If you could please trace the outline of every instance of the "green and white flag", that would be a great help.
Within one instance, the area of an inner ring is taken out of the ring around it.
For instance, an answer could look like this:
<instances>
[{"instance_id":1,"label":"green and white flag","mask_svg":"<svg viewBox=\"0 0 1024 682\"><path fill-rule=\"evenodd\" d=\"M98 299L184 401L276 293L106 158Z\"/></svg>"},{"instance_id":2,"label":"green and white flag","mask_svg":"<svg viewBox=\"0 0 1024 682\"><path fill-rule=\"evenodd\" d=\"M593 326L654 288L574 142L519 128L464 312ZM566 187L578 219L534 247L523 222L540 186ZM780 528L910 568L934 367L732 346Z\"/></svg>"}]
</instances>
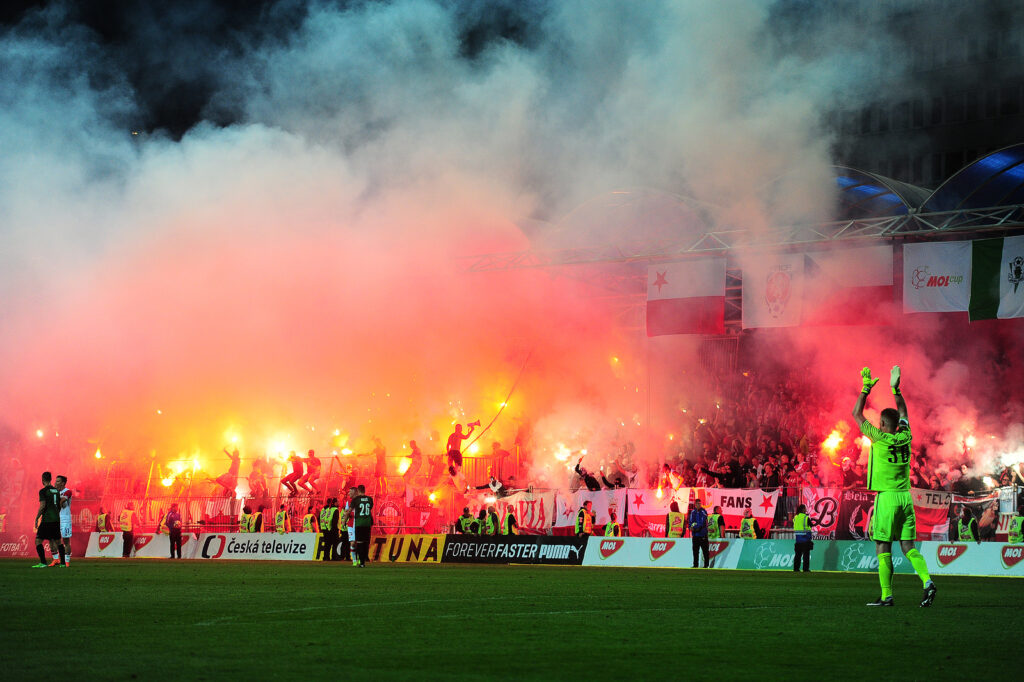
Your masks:
<instances>
[{"instance_id":1,"label":"green and white flag","mask_svg":"<svg viewBox=\"0 0 1024 682\"><path fill-rule=\"evenodd\" d=\"M996 239L974 240L972 247L972 274L969 312L971 320L1001 318L999 319L1024 317L1024 235Z\"/></svg>"}]
</instances>

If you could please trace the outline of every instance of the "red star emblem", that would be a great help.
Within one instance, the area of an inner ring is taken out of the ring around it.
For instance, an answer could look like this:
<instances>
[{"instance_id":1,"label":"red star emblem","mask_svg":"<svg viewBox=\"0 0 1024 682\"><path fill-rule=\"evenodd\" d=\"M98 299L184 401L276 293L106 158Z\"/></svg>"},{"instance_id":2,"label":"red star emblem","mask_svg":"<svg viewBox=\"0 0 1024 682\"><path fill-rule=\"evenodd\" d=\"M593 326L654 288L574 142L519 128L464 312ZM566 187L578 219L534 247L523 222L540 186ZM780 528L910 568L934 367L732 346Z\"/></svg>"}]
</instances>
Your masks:
<instances>
[{"instance_id":1,"label":"red star emblem","mask_svg":"<svg viewBox=\"0 0 1024 682\"><path fill-rule=\"evenodd\" d=\"M667 278L666 280L667 271L663 272L656 272L656 280L654 281L652 286L658 287L658 291L660 294L662 286L667 285Z\"/></svg>"},{"instance_id":2,"label":"red star emblem","mask_svg":"<svg viewBox=\"0 0 1024 682\"><path fill-rule=\"evenodd\" d=\"M763 499L761 504L759 505L763 510L766 513L771 510L772 507L771 496L762 494Z\"/></svg>"},{"instance_id":3,"label":"red star emblem","mask_svg":"<svg viewBox=\"0 0 1024 682\"><path fill-rule=\"evenodd\" d=\"M643 496L640 494L635 494L634 497L634 505L635 505L639 506L644 504Z\"/></svg>"},{"instance_id":4,"label":"red star emblem","mask_svg":"<svg viewBox=\"0 0 1024 682\"><path fill-rule=\"evenodd\" d=\"M919 502L921 502L923 499L923 495L919 493L916 495L915 496L915 500Z\"/></svg>"},{"instance_id":5,"label":"red star emblem","mask_svg":"<svg viewBox=\"0 0 1024 682\"><path fill-rule=\"evenodd\" d=\"M567 518L570 518L574 516L574 512L567 506L563 512L563 516Z\"/></svg>"}]
</instances>

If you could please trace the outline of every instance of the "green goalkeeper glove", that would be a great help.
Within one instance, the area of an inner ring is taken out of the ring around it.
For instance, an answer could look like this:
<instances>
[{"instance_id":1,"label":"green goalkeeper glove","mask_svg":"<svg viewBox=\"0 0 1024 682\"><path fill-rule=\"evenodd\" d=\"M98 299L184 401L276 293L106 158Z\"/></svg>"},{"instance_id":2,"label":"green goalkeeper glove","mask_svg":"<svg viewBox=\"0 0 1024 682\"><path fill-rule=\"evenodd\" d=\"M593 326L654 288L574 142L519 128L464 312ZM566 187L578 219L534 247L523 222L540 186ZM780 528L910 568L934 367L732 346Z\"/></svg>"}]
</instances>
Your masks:
<instances>
[{"instance_id":1,"label":"green goalkeeper glove","mask_svg":"<svg viewBox=\"0 0 1024 682\"><path fill-rule=\"evenodd\" d=\"M873 387L879 380L878 378L872 379L871 376L871 371L868 367L864 367L861 371L862 381L862 392L867 394L871 391Z\"/></svg>"},{"instance_id":2,"label":"green goalkeeper glove","mask_svg":"<svg viewBox=\"0 0 1024 682\"><path fill-rule=\"evenodd\" d=\"M899 365L894 365L891 370L890 379L890 384L894 395L900 394L900 385L901 371Z\"/></svg>"}]
</instances>

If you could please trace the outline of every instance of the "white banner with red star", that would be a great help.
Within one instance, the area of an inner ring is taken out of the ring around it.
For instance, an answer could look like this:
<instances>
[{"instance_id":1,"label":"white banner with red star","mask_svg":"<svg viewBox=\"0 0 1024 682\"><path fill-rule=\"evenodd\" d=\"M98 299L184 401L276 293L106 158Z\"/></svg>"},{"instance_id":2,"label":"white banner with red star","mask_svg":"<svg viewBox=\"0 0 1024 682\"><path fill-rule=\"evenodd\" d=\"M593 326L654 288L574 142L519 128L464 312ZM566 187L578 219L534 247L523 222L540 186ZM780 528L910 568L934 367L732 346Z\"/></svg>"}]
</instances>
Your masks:
<instances>
[{"instance_id":1,"label":"white banner with red star","mask_svg":"<svg viewBox=\"0 0 1024 682\"><path fill-rule=\"evenodd\" d=\"M672 501L676 502L680 512L686 512L691 496L691 488L683 488L675 489L665 488L663 489L630 489L627 494L628 532L630 536L641 536L664 537L666 533L666 520Z\"/></svg>"},{"instance_id":2,"label":"white banner with red star","mask_svg":"<svg viewBox=\"0 0 1024 682\"><path fill-rule=\"evenodd\" d=\"M745 510L750 507L760 529L768 530L772 527L775 513L780 494L779 489L769 493L759 489L744 489L702 488L695 491L710 516L716 506L720 506L727 529L738 529Z\"/></svg>"},{"instance_id":3,"label":"white banner with red star","mask_svg":"<svg viewBox=\"0 0 1024 682\"><path fill-rule=\"evenodd\" d=\"M592 502L592 512L596 515L595 526L602 527L609 521L609 510L616 510L618 523L623 523L626 507L626 489L594 491L579 490L574 493L560 491L556 496L554 530L554 534L571 534L575 529L576 518L579 510L587 500Z\"/></svg>"}]
</instances>

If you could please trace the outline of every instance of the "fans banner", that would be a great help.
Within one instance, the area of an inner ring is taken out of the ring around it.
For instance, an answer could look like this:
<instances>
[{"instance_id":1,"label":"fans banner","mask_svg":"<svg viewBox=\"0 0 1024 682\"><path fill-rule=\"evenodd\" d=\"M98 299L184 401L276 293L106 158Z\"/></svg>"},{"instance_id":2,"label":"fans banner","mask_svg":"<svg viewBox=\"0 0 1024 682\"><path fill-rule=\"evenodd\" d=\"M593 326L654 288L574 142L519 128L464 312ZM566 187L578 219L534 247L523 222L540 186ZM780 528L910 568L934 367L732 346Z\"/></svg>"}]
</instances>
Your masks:
<instances>
[{"instance_id":1,"label":"fans banner","mask_svg":"<svg viewBox=\"0 0 1024 682\"><path fill-rule=\"evenodd\" d=\"M838 488L804 487L801 491L801 503L806 506L810 524L814 531L814 540L835 539L838 525L840 501L842 494L842 490Z\"/></svg>"},{"instance_id":2,"label":"fans banner","mask_svg":"<svg viewBox=\"0 0 1024 682\"><path fill-rule=\"evenodd\" d=\"M860 490L843 490L839 510L839 517L837 522L836 539L843 540L868 540L870 533L870 522L874 504L875 492Z\"/></svg>"},{"instance_id":3,"label":"fans banner","mask_svg":"<svg viewBox=\"0 0 1024 682\"><path fill-rule=\"evenodd\" d=\"M195 559L247 559L270 560L312 560L316 549L318 533L225 533L223 534L203 534L199 537L197 549L194 554Z\"/></svg>"},{"instance_id":4,"label":"fans banner","mask_svg":"<svg viewBox=\"0 0 1024 682\"><path fill-rule=\"evenodd\" d=\"M691 488L666 489L629 489L626 496L627 502L627 527L629 536L638 537L644 536L665 537L667 516L672 502L676 502L680 511L685 512L689 504Z\"/></svg>"},{"instance_id":5,"label":"fans banner","mask_svg":"<svg viewBox=\"0 0 1024 682\"><path fill-rule=\"evenodd\" d=\"M500 518L504 519L507 509L512 508L517 522L520 534L547 534L555 517L556 493L552 492L538 493L522 492L496 500L496 510Z\"/></svg>"},{"instance_id":6,"label":"fans banner","mask_svg":"<svg viewBox=\"0 0 1024 682\"><path fill-rule=\"evenodd\" d=\"M525 564L579 565L583 562L584 554L587 544L587 538L542 536L480 536L448 535L444 545L442 562L447 563Z\"/></svg>"},{"instance_id":7,"label":"fans banner","mask_svg":"<svg viewBox=\"0 0 1024 682\"><path fill-rule=\"evenodd\" d=\"M370 541L369 559L374 562L395 562L440 563L446 540L446 535L422 535L407 534L399 535L374 536Z\"/></svg>"},{"instance_id":8,"label":"fans banner","mask_svg":"<svg viewBox=\"0 0 1024 682\"><path fill-rule=\"evenodd\" d=\"M554 526L556 535L574 533L578 511L586 501L592 502L592 512L596 515L595 530L608 522L610 509L616 511L618 521L622 523L626 508L626 489L594 491L579 490L574 493L559 492L556 496Z\"/></svg>"},{"instance_id":9,"label":"fans banner","mask_svg":"<svg viewBox=\"0 0 1024 682\"><path fill-rule=\"evenodd\" d=\"M771 528L780 496L780 491L767 492L757 489L697 488L695 493L701 500L704 507L710 516L716 506L720 506L727 529L738 529L746 508L750 508L759 528L766 531Z\"/></svg>"},{"instance_id":10,"label":"fans banner","mask_svg":"<svg viewBox=\"0 0 1024 682\"><path fill-rule=\"evenodd\" d=\"M931 540L942 541L948 540L948 515L950 503L952 496L949 492L920 489L912 489L912 499L915 513L917 538L918 542Z\"/></svg>"},{"instance_id":11,"label":"fans banner","mask_svg":"<svg viewBox=\"0 0 1024 682\"><path fill-rule=\"evenodd\" d=\"M693 562L692 541L677 539L631 537L627 538L615 538L593 537L589 539L583 565L590 566L644 567L667 568L692 568ZM709 568L737 568L742 545L742 541L731 539L709 540Z\"/></svg>"}]
</instances>

